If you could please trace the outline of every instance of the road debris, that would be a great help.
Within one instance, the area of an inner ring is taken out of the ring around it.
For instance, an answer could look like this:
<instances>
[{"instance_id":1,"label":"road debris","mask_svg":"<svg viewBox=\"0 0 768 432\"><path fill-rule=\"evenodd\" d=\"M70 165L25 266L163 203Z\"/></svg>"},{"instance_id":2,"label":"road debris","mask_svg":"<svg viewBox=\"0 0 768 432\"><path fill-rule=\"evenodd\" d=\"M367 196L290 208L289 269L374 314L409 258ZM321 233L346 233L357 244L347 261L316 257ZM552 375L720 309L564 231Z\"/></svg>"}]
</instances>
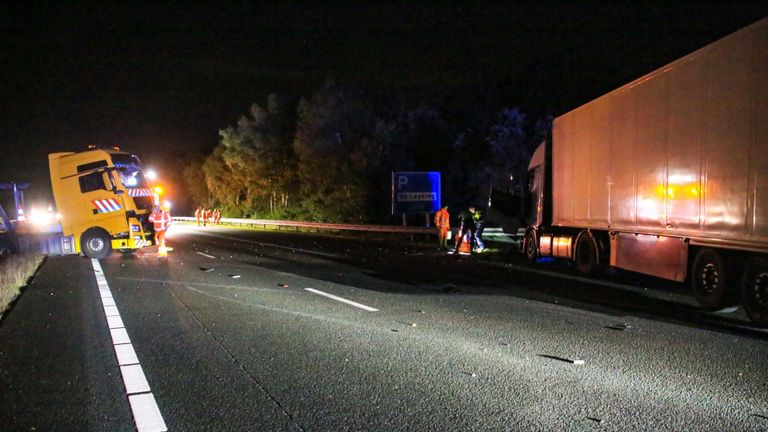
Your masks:
<instances>
[{"instance_id":1,"label":"road debris","mask_svg":"<svg viewBox=\"0 0 768 432\"><path fill-rule=\"evenodd\" d=\"M278 283L278 286L285 288L289 287L288 286L288 284L284 283Z\"/></svg>"},{"instance_id":2,"label":"road debris","mask_svg":"<svg viewBox=\"0 0 768 432\"><path fill-rule=\"evenodd\" d=\"M763 420L768 420L768 416L759 414L752 414L752 416L759 418Z\"/></svg>"},{"instance_id":3,"label":"road debris","mask_svg":"<svg viewBox=\"0 0 768 432\"><path fill-rule=\"evenodd\" d=\"M624 331L632 328L632 326L625 323L615 323L617 324L612 324L604 327L607 329L619 331Z\"/></svg>"},{"instance_id":4,"label":"road debris","mask_svg":"<svg viewBox=\"0 0 768 432\"><path fill-rule=\"evenodd\" d=\"M586 419L590 420L597 423L601 423L602 421L601 419L593 417L587 416Z\"/></svg>"},{"instance_id":5,"label":"road debris","mask_svg":"<svg viewBox=\"0 0 768 432\"><path fill-rule=\"evenodd\" d=\"M199 267L200 270L204 272L212 272L215 270L212 268Z\"/></svg>"},{"instance_id":6,"label":"road debris","mask_svg":"<svg viewBox=\"0 0 768 432\"><path fill-rule=\"evenodd\" d=\"M544 354L537 354L537 356L545 358L547 358L577 365L584 365L585 363L584 359L574 358L572 359L560 357L552 355Z\"/></svg>"},{"instance_id":7,"label":"road debris","mask_svg":"<svg viewBox=\"0 0 768 432\"><path fill-rule=\"evenodd\" d=\"M241 277L240 275L235 274L231 274L227 276L234 279L237 279Z\"/></svg>"}]
</instances>

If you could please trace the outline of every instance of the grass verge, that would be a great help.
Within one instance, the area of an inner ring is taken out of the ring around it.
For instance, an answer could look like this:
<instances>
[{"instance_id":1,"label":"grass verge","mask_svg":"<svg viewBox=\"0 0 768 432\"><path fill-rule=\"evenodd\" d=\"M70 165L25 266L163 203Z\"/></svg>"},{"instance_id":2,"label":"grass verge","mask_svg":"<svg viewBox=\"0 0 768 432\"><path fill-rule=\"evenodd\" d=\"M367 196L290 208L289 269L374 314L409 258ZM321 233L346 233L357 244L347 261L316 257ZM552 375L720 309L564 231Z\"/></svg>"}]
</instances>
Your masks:
<instances>
[{"instance_id":1,"label":"grass verge","mask_svg":"<svg viewBox=\"0 0 768 432\"><path fill-rule=\"evenodd\" d=\"M16 298L19 294L22 287L26 285L28 280L36 271L45 257L39 254L17 254L0 261L0 318L4 314L8 307Z\"/></svg>"}]
</instances>

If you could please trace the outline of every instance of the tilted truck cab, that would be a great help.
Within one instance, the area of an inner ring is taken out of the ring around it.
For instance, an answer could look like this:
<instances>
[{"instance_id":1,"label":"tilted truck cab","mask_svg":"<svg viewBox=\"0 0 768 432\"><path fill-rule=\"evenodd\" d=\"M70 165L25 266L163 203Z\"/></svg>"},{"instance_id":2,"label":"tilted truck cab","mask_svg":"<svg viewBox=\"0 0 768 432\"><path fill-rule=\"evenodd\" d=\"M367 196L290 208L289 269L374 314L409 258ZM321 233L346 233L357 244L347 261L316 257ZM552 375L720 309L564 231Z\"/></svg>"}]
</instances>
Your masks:
<instances>
[{"instance_id":1,"label":"tilted truck cab","mask_svg":"<svg viewBox=\"0 0 768 432\"><path fill-rule=\"evenodd\" d=\"M142 164L136 156L115 150L96 149L78 153L70 152L49 154L49 165L52 189L56 206L61 216L64 253L81 253L91 258L105 258L113 249L128 252L153 244L154 232L148 217L153 205L153 196L142 171Z\"/></svg>"}]
</instances>

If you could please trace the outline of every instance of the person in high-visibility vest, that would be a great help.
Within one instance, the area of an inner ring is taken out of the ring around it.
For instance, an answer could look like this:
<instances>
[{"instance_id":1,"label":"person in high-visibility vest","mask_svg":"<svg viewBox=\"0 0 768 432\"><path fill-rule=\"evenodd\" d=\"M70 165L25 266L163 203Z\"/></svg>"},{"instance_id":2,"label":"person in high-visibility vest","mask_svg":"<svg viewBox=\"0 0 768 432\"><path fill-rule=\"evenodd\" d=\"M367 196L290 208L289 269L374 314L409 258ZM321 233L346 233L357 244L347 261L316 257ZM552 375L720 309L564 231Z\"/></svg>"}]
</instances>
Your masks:
<instances>
[{"instance_id":1,"label":"person in high-visibility vest","mask_svg":"<svg viewBox=\"0 0 768 432\"><path fill-rule=\"evenodd\" d=\"M214 222L216 225L220 225L221 221L221 213L220 209L216 209L215 211L214 218Z\"/></svg>"},{"instance_id":2,"label":"person in high-visibility vest","mask_svg":"<svg viewBox=\"0 0 768 432\"><path fill-rule=\"evenodd\" d=\"M156 242L158 246L158 257L166 257L168 250L165 240L165 235L167 230L171 223L170 208L162 208L159 206L155 206L152 213L150 214L149 221L153 223L154 227Z\"/></svg>"},{"instance_id":3,"label":"person in high-visibility vest","mask_svg":"<svg viewBox=\"0 0 768 432\"><path fill-rule=\"evenodd\" d=\"M207 226L208 221L210 217L210 210L206 208L205 208L202 210L203 226Z\"/></svg>"},{"instance_id":4,"label":"person in high-visibility vest","mask_svg":"<svg viewBox=\"0 0 768 432\"><path fill-rule=\"evenodd\" d=\"M448 249L447 238L448 232L450 229L450 215L448 211L448 206L445 206L435 213L434 220L434 224L438 231L438 250Z\"/></svg>"},{"instance_id":5,"label":"person in high-visibility vest","mask_svg":"<svg viewBox=\"0 0 768 432\"><path fill-rule=\"evenodd\" d=\"M201 207L198 207L195 212L195 216L198 227L199 226L201 225L202 214L202 210Z\"/></svg>"},{"instance_id":6,"label":"person in high-visibility vest","mask_svg":"<svg viewBox=\"0 0 768 432\"><path fill-rule=\"evenodd\" d=\"M470 255L472 251L472 246L475 240L476 228L474 217L476 210L475 206L471 206L466 210L462 211L460 214L460 227L457 236L454 254L459 254L461 247L464 243L468 243Z\"/></svg>"}]
</instances>

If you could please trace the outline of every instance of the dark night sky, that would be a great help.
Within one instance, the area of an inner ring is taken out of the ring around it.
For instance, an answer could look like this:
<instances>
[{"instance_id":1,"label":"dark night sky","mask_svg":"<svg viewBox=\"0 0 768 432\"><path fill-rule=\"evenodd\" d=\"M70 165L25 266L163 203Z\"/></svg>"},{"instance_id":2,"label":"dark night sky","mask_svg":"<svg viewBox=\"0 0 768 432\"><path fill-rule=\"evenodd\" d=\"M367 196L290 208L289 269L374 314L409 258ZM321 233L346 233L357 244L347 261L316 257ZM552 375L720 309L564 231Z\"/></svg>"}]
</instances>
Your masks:
<instances>
[{"instance_id":1,"label":"dark night sky","mask_svg":"<svg viewBox=\"0 0 768 432\"><path fill-rule=\"evenodd\" d=\"M477 2L381 3L359 2L329 3L247 3L239 7L207 6L76 7L62 6L43 8L4 6L0 22L0 150L0 181L47 172L47 151L83 149L89 144L120 145L168 171L177 160L210 150L216 143L218 129L233 123L254 102L262 102L266 94L277 91L297 96L308 95L330 77L365 87L390 89L409 94L427 94L436 89L464 94L478 87L494 89L505 104L556 116L710 42L768 15L768 1L746 2L706 1L658 2Z\"/></svg>"}]
</instances>

